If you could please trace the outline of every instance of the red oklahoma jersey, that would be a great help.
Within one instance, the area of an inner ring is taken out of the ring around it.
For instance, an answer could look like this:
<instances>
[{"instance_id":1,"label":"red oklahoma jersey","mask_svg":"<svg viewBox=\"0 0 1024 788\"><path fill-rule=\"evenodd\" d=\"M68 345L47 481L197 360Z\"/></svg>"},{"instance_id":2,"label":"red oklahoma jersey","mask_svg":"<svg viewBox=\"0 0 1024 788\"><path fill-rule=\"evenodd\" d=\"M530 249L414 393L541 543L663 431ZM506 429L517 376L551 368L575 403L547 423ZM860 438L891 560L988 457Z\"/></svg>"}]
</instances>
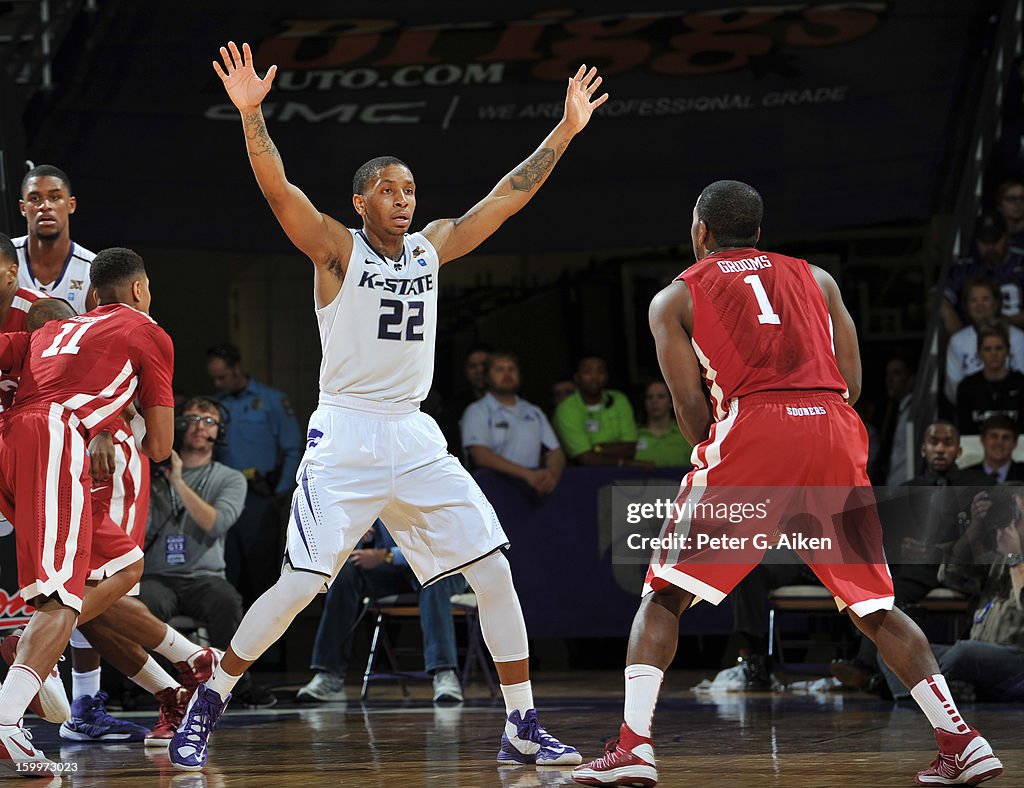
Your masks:
<instances>
[{"instance_id":1,"label":"red oklahoma jersey","mask_svg":"<svg viewBox=\"0 0 1024 788\"><path fill-rule=\"evenodd\" d=\"M123 304L110 304L64 321L51 321L31 335L30 344L27 334L0 335L0 368L7 369L20 365L20 381L13 411L36 404L57 403L74 415L91 434L113 424L126 405L138 398L142 409L157 406L172 407L173 345L168 335L147 315Z\"/></svg>"},{"instance_id":2,"label":"red oklahoma jersey","mask_svg":"<svg viewBox=\"0 0 1024 788\"><path fill-rule=\"evenodd\" d=\"M32 303L47 296L42 292L26 288L19 288L15 293L14 298L6 316L0 326L0 332L15 332L27 330L27 314ZM0 374L0 410L8 410L13 404L18 384L18 374L5 373Z\"/></svg>"},{"instance_id":3,"label":"red oklahoma jersey","mask_svg":"<svg viewBox=\"0 0 1024 788\"><path fill-rule=\"evenodd\" d=\"M813 389L846 392L847 387L835 360L831 320L825 299L806 261L751 248L718 251L692 265L678 277L688 285L693 301L693 326L692 343L703 370L718 421L726 415L729 400L759 391Z\"/></svg>"}]
</instances>

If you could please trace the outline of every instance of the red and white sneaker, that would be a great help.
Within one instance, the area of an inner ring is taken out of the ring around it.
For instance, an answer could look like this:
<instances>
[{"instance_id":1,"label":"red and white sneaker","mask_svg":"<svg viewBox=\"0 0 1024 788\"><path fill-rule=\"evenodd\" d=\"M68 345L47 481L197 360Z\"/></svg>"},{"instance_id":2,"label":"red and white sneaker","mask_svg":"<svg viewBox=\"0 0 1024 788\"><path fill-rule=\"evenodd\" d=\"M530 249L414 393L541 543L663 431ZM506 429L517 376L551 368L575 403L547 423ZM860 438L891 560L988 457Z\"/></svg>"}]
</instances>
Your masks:
<instances>
[{"instance_id":1,"label":"red and white sneaker","mask_svg":"<svg viewBox=\"0 0 1024 788\"><path fill-rule=\"evenodd\" d=\"M36 777L52 775L56 765L46 758L44 754L33 745L31 735L23 726L23 719L16 725L0 725L0 764L24 776Z\"/></svg>"},{"instance_id":2,"label":"red and white sneaker","mask_svg":"<svg viewBox=\"0 0 1024 788\"><path fill-rule=\"evenodd\" d=\"M187 661L175 663L179 683L188 691L188 700L195 691L199 684L208 681L219 664L224 652L211 647L204 647L191 656Z\"/></svg>"},{"instance_id":3,"label":"red and white sneaker","mask_svg":"<svg viewBox=\"0 0 1024 788\"><path fill-rule=\"evenodd\" d=\"M69 701L56 664L45 678L38 693L30 702L28 708L38 716L49 722L59 724L70 721L71 717L71 710ZM18 645L23 629L17 629L0 642L0 655L9 666L15 665Z\"/></svg>"},{"instance_id":4,"label":"red and white sneaker","mask_svg":"<svg viewBox=\"0 0 1024 788\"><path fill-rule=\"evenodd\" d=\"M607 752L604 757L576 767L571 774L576 783L593 786L629 786L637 788L653 788L657 783L657 773L652 742L651 738L638 736L624 722L621 727L619 740L608 744L606 748Z\"/></svg>"},{"instance_id":5,"label":"red and white sneaker","mask_svg":"<svg viewBox=\"0 0 1024 788\"><path fill-rule=\"evenodd\" d=\"M976 785L1000 775L1003 770L1002 764L995 756L989 743L974 729L962 734L951 733L940 729L935 729L935 737L939 747L939 753L928 769L918 773L916 779L917 785Z\"/></svg>"},{"instance_id":6,"label":"red and white sneaker","mask_svg":"<svg viewBox=\"0 0 1024 788\"><path fill-rule=\"evenodd\" d=\"M159 703L159 717L157 723L150 732L145 735L144 741L145 747L166 747L174 735L181 722L192 693L184 687L167 688L156 693L155 696Z\"/></svg>"}]
</instances>

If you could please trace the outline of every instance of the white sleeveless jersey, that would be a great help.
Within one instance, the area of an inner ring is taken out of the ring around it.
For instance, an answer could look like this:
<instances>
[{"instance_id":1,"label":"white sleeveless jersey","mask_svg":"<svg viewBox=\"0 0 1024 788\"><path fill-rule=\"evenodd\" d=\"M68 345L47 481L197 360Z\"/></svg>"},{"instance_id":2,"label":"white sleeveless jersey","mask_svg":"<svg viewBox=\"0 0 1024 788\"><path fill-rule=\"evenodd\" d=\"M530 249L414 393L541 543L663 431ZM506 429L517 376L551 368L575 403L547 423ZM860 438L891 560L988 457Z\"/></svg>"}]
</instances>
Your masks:
<instances>
[{"instance_id":1,"label":"white sleeveless jersey","mask_svg":"<svg viewBox=\"0 0 1024 788\"><path fill-rule=\"evenodd\" d=\"M18 281L20 287L40 291L47 296L58 297L67 301L79 315L86 311L86 300L91 281L90 275L91 263L95 257L94 253L72 242L70 252L59 275L52 283L44 284L37 281L33 275L27 249L28 236L11 239L17 250L19 265Z\"/></svg>"},{"instance_id":2,"label":"white sleeveless jersey","mask_svg":"<svg viewBox=\"0 0 1024 788\"><path fill-rule=\"evenodd\" d=\"M340 292L331 304L315 310L320 330L322 350L320 390L327 394L340 394L382 402L420 402L426 397L432 381L437 321L437 285L439 262L435 249L421 233L406 234L401 261L391 261L378 254L370 245L362 231L351 230L353 237L353 248Z\"/></svg>"}]
</instances>

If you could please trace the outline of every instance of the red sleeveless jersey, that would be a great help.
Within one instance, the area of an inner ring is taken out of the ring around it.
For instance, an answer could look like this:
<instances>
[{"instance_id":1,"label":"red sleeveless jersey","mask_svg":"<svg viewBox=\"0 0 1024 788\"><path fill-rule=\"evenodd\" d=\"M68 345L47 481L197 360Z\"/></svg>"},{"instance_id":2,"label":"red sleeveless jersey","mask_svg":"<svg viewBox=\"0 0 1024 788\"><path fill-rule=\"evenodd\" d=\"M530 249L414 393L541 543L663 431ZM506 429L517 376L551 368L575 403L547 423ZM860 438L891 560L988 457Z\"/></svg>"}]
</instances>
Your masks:
<instances>
[{"instance_id":1,"label":"red sleeveless jersey","mask_svg":"<svg viewBox=\"0 0 1024 788\"><path fill-rule=\"evenodd\" d=\"M832 324L825 299L806 261L750 248L717 251L693 265L677 277L688 285L693 301L692 345L700 362L718 421L725 416L730 399L760 391L822 389L844 392L848 389L836 363L832 335Z\"/></svg>"},{"instance_id":2,"label":"red sleeveless jersey","mask_svg":"<svg viewBox=\"0 0 1024 788\"><path fill-rule=\"evenodd\" d=\"M0 334L0 369L20 372L20 382L10 415L32 405L56 403L72 413L86 430L100 430L117 421L126 405L138 398L142 410L155 406L172 406L173 346L169 337L148 315L122 304L111 304L65 321L50 321L32 334L22 333Z\"/></svg>"}]
</instances>

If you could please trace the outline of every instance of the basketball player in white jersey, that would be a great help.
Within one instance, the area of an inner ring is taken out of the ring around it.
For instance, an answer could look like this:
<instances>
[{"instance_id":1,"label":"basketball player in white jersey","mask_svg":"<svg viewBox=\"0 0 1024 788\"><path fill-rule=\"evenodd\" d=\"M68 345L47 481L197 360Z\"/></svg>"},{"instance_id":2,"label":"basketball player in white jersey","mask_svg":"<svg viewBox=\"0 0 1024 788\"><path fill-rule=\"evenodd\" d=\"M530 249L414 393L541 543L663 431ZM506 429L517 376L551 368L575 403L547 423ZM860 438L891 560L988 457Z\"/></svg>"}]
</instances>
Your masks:
<instances>
[{"instance_id":1,"label":"basketball player in white jersey","mask_svg":"<svg viewBox=\"0 0 1024 788\"><path fill-rule=\"evenodd\" d=\"M94 253L74 243L70 236L70 215L75 212L77 204L68 176L59 168L49 165L39 165L28 171L22 181L19 208L26 220L27 235L13 239L19 258L19 282L21 287L43 292L47 295L64 299L80 314L96 307L95 297L91 289L90 268Z\"/></svg>"},{"instance_id":2,"label":"basketball player in white jersey","mask_svg":"<svg viewBox=\"0 0 1024 788\"><path fill-rule=\"evenodd\" d=\"M277 71L273 65L263 80L256 75L247 43L239 50L233 42L219 51L224 62L213 65L242 118L248 154L259 186L287 235L314 262L314 298L323 352L320 379L320 404L310 421L306 451L298 472L281 579L249 609L212 679L199 687L169 748L170 761L182 769L202 769L207 759L207 739L229 698L232 687L249 665L283 634L295 615L332 581L369 524L380 515L422 584L461 570L477 595L484 638L498 671L508 712L498 759L500 763L577 764L580 753L547 734L537 721L529 678L527 634L509 565L500 549L508 542L493 510L476 483L451 454L436 423L418 409L432 382L439 267L474 250L535 195L574 136L581 131L608 95L592 98L602 79L583 67L569 80L562 119L534 153L461 218L436 220L419 233L410 233L416 202L416 188L410 168L394 157L379 157L359 167L353 182L353 205L364 226L354 231L316 209L302 192L287 180L279 154L269 136L260 107Z\"/></svg>"}]
</instances>

